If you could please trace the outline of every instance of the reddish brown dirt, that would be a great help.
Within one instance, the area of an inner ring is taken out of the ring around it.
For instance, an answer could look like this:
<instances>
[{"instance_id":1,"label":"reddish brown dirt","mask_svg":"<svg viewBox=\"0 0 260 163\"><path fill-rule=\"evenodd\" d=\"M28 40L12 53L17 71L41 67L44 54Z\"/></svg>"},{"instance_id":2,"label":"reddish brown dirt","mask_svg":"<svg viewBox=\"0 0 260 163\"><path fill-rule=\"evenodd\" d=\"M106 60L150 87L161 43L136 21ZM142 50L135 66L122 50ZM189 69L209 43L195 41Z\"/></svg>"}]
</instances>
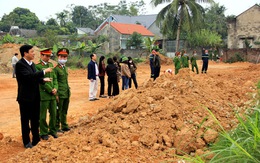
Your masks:
<instances>
[{"instance_id":1,"label":"reddish brown dirt","mask_svg":"<svg viewBox=\"0 0 260 163\"><path fill-rule=\"evenodd\" d=\"M162 65L161 72L161 76L155 81L149 80L150 70L148 64L138 64L137 79L140 86L137 90L131 89L125 91L121 91L118 97L111 99L103 99L93 102L88 101L88 83L86 70L69 70L69 82L72 93L70 106L68 114L68 121L72 128L72 130L63 134L59 134L59 138L55 139L51 138L47 141L42 141L35 147L25 150L22 145L21 136L18 105L15 100L17 92L17 87L16 80L12 78L10 73L0 74L0 90L1 94L0 105L0 161L5 162L115 162L155 162L175 160L174 154L183 154L182 152L190 154L201 154L205 152L207 144L215 141L220 130L217 124L207 110L206 107L212 112L224 128L228 130L237 125L235 116L235 112L242 112L251 105L254 100L256 89L255 85L259 79L259 75L260 66L248 63L240 63L230 64L210 62L209 67L208 74L195 74L188 69L182 69L178 75L174 75L164 74L164 70L170 68L174 70L173 65ZM9 55L9 60L14 52L14 49L11 53L4 53ZM1 47L0 51L6 52L6 48ZM198 61L199 66L201 69L201 61Z\"/></svg>"}]
</instances>

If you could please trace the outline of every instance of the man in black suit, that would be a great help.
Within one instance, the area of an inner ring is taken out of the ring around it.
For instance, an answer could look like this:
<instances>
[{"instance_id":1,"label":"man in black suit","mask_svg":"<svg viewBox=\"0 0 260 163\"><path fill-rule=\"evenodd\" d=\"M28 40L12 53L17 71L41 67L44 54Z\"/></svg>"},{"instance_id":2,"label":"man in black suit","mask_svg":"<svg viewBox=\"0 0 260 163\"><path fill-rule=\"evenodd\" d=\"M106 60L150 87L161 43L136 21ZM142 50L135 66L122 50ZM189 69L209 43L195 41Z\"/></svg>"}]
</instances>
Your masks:
<instances>
[{"instance_id":1,"label":"man in black suit","mask_svg":"<svg viewBox=\"0 0 260 163\"><path fill-rule=\"evenodd\" d=\"M52 69L50 68L40 71L36 72L35 64L32 61L35 55L33 48L33 46L29 45L24 45L20 47L20 52L22 57L17 63L15 68L16 72L16 77L18 85L18 91L17 100L19 104L20 111L21 125L23 143L25 148L31 148L37 144L40 140L39 135L39 118L40 102L39 83L44 84L44 82L48 82L52 80L49 78L44 78L44 74L52 71ZM30 137L30 129L32 134L32 143Z\"/></svg>"}]
</instances>

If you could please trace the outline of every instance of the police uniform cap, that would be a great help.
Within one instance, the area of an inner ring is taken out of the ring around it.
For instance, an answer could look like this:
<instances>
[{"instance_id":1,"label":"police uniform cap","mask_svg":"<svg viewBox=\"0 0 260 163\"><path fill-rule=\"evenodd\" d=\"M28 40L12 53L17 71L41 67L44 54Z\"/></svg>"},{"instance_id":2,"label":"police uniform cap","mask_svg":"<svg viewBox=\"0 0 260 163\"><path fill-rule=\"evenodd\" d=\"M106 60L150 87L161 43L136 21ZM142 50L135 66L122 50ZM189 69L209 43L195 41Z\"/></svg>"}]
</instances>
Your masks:
<instances>
[{"instance_id":1,"label":"police uniform cap","mask_svg":"<svg viewBox=\"0 0 260 163\"><path fill-rule=\"evenodd\" d=\"M50 48L42 48L44 49L40 49L40 54L49 55L53 54L52 53L52 49Z\"/></svg>"},{"instance_id":2,"label":"police uniform cap","mask_svg":"<svg viewBox=\"0 0 260 163\"><path fill-rule=\"evenodd\" d=\"M69 55L69 50L66 48L62 48L58 50L57 55L59 56L60 55L64 55L65 56Z\"/></svg>"}]
</instances>

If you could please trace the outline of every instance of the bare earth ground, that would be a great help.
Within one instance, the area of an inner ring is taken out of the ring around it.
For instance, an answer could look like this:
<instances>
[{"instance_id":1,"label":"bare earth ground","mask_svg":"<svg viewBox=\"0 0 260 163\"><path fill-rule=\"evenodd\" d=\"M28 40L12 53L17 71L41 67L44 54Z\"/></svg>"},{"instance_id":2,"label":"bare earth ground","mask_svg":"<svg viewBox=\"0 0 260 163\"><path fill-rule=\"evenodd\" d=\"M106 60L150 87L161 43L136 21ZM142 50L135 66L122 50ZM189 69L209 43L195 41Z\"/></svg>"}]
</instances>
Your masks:
<instances>
[{"instance_id":1,"label":"bare earth ground","mask_svg":"<svg viewBox=\"0 0 260 163\"><path fill-rule=\"evenodd\" d=\"M118 97L111 99L103 99L93 102L88 101L88 83L86 70L69 70L69 82L72 94L70 106L68 114L68 121L72 128L72 130L63 134L59 134L59 138L55 139L51 138L47 141L42 141L36 146L31 149L25 149L22 145L18 103L15 101L17 93L17 87L16 80L12 78L10 73L6 74L0 74L0 156L1 162L115 162L157 162L175 160L174 154L202 154L206 152L205 147L210 143L215 141L220 130L216 123L205 108L207 108L214 114L224 128L228 130L236 126L237 122L235 116L235 112L242 112L252 104L253 98L256 92L255 85L259 79L259 74L260 66L248 63L240 63L230 64L210 62L209 67L208 74L196 74L187 69L182 69L178 75L172 75L164 74L164 71L169 68L174 69L173 65L162 65L161 72L161 76L154 82L149 79L150 71L148 64L138 64L137 79L140 86L137 90L131 89L125 91L121 91ZM201 70L201 61L198 61L199 67Z\"/></svg>"}]
</instances>

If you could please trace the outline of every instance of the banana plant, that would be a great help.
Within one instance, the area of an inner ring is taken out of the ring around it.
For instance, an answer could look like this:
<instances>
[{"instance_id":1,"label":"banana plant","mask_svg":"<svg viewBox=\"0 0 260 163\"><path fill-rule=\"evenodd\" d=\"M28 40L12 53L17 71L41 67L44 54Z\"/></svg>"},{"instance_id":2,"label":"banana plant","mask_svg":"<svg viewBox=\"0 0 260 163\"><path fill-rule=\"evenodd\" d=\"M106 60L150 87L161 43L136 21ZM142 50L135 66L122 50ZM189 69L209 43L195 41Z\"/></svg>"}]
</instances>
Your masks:
<instances>
[{"instance_id":1,"label":"banana plant","mask_svg":"<svg viewBox=\"0 0 260 163\"><path fill-rule=\"evenodd\" d=\"M97 51L102 45L102 43L98 44L94 43L90 40L89 39L86 47L86 50L87 52L92 54L97 52Z\"/></svg>"},{"instance_id":2,"label":"banana plant","mask_svg":"<svg viewBox=\"0 0 260 163\"><path fill-rule=\"evenodd\" d=\"M77 42L77 45L73 48L71 49L79 52L78 53L82 58L83 52L87 47L85 43L86 42Z\"/></svg>"}]
</instances>

